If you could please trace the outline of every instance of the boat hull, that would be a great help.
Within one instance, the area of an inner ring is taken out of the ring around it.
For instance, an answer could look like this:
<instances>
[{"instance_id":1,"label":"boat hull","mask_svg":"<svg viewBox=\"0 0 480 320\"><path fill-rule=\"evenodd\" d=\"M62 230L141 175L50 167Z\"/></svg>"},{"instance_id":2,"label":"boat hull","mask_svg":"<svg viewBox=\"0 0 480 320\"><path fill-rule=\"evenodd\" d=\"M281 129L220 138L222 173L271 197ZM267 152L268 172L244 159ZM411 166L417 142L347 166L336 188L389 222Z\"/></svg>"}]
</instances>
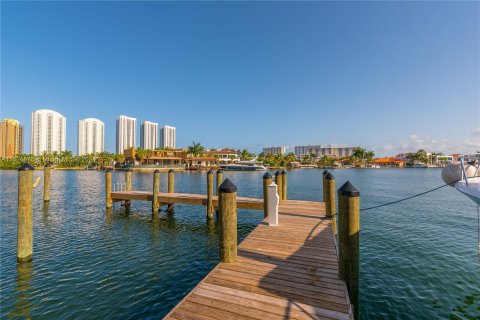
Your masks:
<instances>
[{"instance_id":1,"label":"boat hull","mask_svg":"<svg viewBox=\"0 0 480 320\"><path fill-rule=\"evenodd\" d=\"M474 177L476 178L472 178L468 179L468 184L464 181L457 182L454 187L460 192L464 194L474 201L477 205L480 205L480 177Z\"/></svg>"}]
</instances>

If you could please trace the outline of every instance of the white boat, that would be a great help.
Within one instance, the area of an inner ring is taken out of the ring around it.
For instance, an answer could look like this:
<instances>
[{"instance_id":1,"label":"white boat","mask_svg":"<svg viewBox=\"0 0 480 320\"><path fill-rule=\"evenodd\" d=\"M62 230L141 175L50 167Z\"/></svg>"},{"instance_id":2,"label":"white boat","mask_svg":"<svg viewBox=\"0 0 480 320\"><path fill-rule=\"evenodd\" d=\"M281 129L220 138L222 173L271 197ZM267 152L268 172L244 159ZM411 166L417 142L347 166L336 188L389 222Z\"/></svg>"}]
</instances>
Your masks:
<instances>
[{"instance_id":1,"label":"white boat","mask_svg":"<svg viewBox=\"0 0 480 320\"><path fill-rule=\"evenodd\" d=\"M266 167L261 164L261 163L256 161L256 157L255 159L247 161L241 161L231 164L221 165L220 168L227 171L266 171L267 169Z\"/></svg>"},{"instance_id":2,"label":"white boat","mask_svg":"<svg viewBox=\"0 0 480 320\"><path fill-rule=\"evenodd\" d=\"M459 164L448 164L442 171L442 177L446 183L454 180L454 186L456 190L464 194L480 206L480 177L479 173L480 163L479 165L480 155L476 155L474 156L469 156L461 157L461 160ZM458 175L458 166L460 168L460 172Z\"/></svg>"},{"instance_id":3,"label":"white boat","mask_svg":"<svg viewBox=\"0 0 480 320\"><path fill-rule=\"evenodd\" d=\"M428 165L424 163L418 162L416 162L412 164L412 168L428 168Z\"/></svg>"}]
</instances>

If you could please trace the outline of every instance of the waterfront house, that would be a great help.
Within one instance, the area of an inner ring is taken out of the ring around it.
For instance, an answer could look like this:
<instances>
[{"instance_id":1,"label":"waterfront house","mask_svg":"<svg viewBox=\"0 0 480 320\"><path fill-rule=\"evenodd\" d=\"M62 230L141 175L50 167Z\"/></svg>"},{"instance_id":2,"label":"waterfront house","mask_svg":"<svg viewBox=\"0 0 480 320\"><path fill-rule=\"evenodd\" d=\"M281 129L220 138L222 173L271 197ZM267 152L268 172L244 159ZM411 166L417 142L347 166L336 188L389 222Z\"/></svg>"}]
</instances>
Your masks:
<instances>
[{"instance_id":1,"label":"waterfront house","mask_svg":"<svg viewBox=\"0 0 480 320\"><path fill-rule=\"evenodd\" d=\"M187 151L182 149L164 149L148 150L145 158L140 158L137 153L135 148L131 148L125 149L123 153L125 157L126 163L132 166L141 167L185 167L187 155Z\"/></svg>"},{"instance_id":2,"label":"waterfront house","mask_svg":"<svg viewBox=\"0 0 480 320\"><path fill-rule=\"evenodd\" d=\"M387 157L383 158L378 158L373 160L373 163L379 165L383 167L403 167L406 165L407 161L407 160L400 159L392 157Z\"/></svg>"}]
</instances>

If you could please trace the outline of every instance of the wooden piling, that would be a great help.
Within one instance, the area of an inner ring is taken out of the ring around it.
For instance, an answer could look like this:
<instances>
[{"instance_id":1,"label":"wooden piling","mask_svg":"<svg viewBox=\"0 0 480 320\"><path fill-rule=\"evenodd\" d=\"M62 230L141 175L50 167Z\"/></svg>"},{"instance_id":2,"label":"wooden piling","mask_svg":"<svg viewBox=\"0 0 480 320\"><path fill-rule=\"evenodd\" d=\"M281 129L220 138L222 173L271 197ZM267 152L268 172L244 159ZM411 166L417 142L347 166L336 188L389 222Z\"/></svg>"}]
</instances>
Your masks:
<instances>
[{"instance_id":1,"label":"wooden piling","mask_svg":"<svg viewBox=\"0 0 480 320\"><path fill-rule=\"evenodd\" d=\"M360 193L348 180L338 191L338 205L339 207L338 216L339 260L339 277L346 282L351 303L353 306L354 316L355 320L360 318L359 305L359 257L360 213Z\"/></svg>"},{"instance_id":2,"label":"wooden piling","mask_svg":"<svg viewBox=\"0 0 480 320\"><path fill-rule=\"evenodd\" d=\"M272 182L272 177L267 171L263 176L263 197L264 213L264 217L267 217L268 215L268 187Z\"/></svg>"},{"instance_id":3,"label":"wooden piling","mask_svg":"<svg viewBox=\"0 0 480 320\"><path fill-rule=\"evenodd\" d=\"M45 165L44 170L44 187L43 198L44 202L46 202L50 201L50 196L51 182L50 184L51 179L51 175L52 167L50 163L49 163Z\"/></svg>"},{"instance_id":4,"label":"wooden piling","mask_svg":"<svg viewBox=\"0 0 480 320\"><path fill-rule=\"evenodd\" d=\"M22 263L31 261L33 253L33 206L33 175L34 167L26 163L18 168L18 196L17 219L17 262Z\"/></svg>"},{"instance_id":5,"label":"wooden piling","mask_svg":"<svg viewBox=\"0 0 480 320\"><path fill-rule=\"evenodd\" d=\"M227 178L221 185L219 189L219 218L220 240L220 255L221 261L227 263L236 262L237 258L237 200L236 202L237 195L236 190L237 192L236 186Z\"/></svg>"},{"instance_id":6,"label":"wooden piling","mask_svg":"<svg viewBox=\"0 0 480 320\"><path fill-rule=\"evenodd\" d=\"M107 209L112 208L113 203L112 200L111 196L112 186L112 171L111 169L107 169L105 172L106 182L105 184L106 188L106 207Z\"/></svg>"},{"instance_id":7,"label":"wooden piling","mask_svg":"<svg viewBox=\"0 0 480 320\"><path fill-rule=\"evenodd\" d=\"M216 178L216 184L215 195L219 196L219 187L221 184L223 180L223 171L222 169L218 169L217 171Z\"/></svg>"},{"instance_id":8,"label":"wooden piling","mask_svg":"<svg viewBox=\"0 0 480 320\"><path fill-rule=\"evenodd\" d=\"M210 170L207 173L207 204L206 208L207 218L209 219L213 219L213 172L214 171Z\"/></svg>"},{"instance_id":9,"label":"wooden piling","mask_svg":"<svg viewBox=\"0 0 480 320\"><path fill-rule=\"evenodd\" d=\"M127 191L131 191L132 187L132 172L130 168L128 168L125 172L125 190ZM126 209L130 209L131 202L130 200L126 200L123 204Z\"/></svg>"},{"instance_id":10,"label":"wooden piling","mask_svg":"<svg viewBox=\"0 0 480 320\"><path fill-rule=\"evenodd\" d=\"M278 195L281 202L282 200L283 189L282 176L281 174L278 170L275 174L275 184L277 184L278 188L277 187L278 193Z\"/></svg>"},{"instance_id":11,"label":"wooden piling","mask_svg":"<svg viewBox=\"0 0 480 320\"><path fill-rule=\"evenodd\" d=\"M335 236L337 233L337 217L335 216L336 212L335 191L335 180L334 176L330 173L329 173L325 176L326 184L326 197L325 201L326 213L326 217L331 217L332 221L332 228Z\"/></svg>"},{"instance_id":12,"label":"wooden piling","mask_svg":"<svg viewBox=\"0 0 480 320\"><path fill-rule=\"evenodd\" d=\"M287 200L287 174L285 170L284 169L281 173L282 177L282 195L281 199L283 200Z\"/></svg>"},{"instance_id":13,"label":"wooden piling","mask_svg":"<svg viewBox=\"0 0 480 320\"><path fill-rule=\"evenodd\" d=\"M326 188L327 190L326 183L326 174L327 176L329 172L326 170L324 170L322 174L323 192L323 202L326 202L327 195L326 190L327 192Z\"/></svg>"},{"instance_id":14,"label":"wooden piling","mask_svg":"<svg viewBox=\"0 0 480 320\"><path fill-rule=\"evenodd\" d=\"M174 193L174 185L175 173L173 169L170 169L168 172L168 188L167 192L170 193ZM171 212L174 208L174 204L173 203L169 203L167 207L167 211Z\"/></svg>"},{"instance_id":15,"label":"wooden piling","mask_svg":"<svg viewBox=\"0 0 480 320\"><path fill-rule=\"evenodd\" d=\"M160 172L158 169L154 171L153 182L153 188L152 207L152 214L158 213L159 207L158 198L158 194L160 191Z\"/></svg>"}]
</instances>

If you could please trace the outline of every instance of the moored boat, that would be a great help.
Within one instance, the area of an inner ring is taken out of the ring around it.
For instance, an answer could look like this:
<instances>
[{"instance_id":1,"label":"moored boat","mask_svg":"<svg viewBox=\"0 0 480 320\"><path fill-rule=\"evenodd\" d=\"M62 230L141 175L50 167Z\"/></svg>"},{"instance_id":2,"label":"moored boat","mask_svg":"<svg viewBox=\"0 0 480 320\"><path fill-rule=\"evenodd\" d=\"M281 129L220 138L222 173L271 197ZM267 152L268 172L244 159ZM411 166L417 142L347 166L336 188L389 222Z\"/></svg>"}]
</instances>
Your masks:
<instances>
[{"instance_id":1,"label":"moored boat","mask_svg":"<svg viewBox=\"0 0 480 320\"><path fill-rule=\"evenodd\" d=\"M464 194L471 199L478 205L480 206L480 178L479 173L480 163L479 165L480 156L476 155L474 156L465 156L460 158L460 163L453 163L449 164L444 168L442 170L442 179L448 184L455 187L456 190Z\"/></svg>"},{"instance_id":2,"label":"moored boat","mask_svg":"<svg viewBox=\"0 0 480 320\"><path fill-rule=\"evenodd\" d=\"M240 161L235 163L223 165L219 166L224 170L229 171L266 171L267 169L266 167L261 164L261 163L256 161L256 159L248 161Z\"/></svg>"}]
</instances>

